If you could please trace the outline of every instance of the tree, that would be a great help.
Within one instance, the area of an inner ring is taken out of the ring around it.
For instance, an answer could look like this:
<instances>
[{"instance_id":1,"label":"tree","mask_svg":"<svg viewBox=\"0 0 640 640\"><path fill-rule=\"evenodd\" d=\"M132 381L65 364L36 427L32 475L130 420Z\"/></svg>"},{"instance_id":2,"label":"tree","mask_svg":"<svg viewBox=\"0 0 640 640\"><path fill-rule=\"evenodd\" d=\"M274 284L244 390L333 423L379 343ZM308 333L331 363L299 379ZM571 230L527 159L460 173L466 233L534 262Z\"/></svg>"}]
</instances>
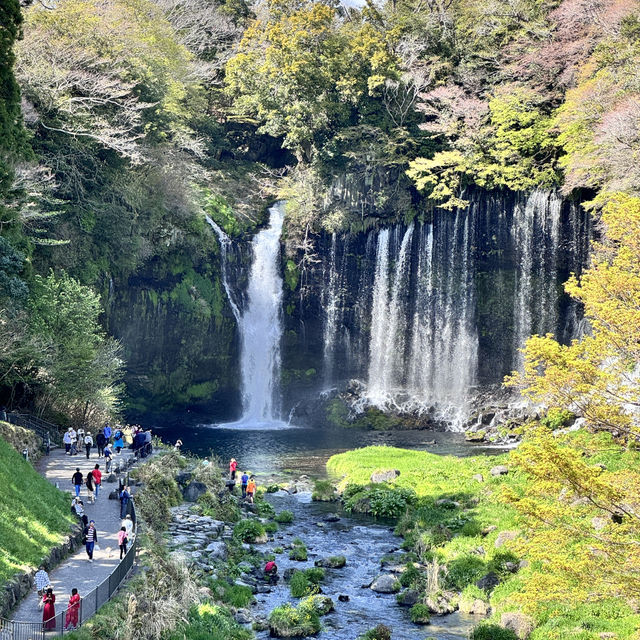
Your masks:
<instances>
[{"instance_id":1,"label":"tree","mask_svg":"<svg viewBox=\"0 0 640 640\"><path fill-rule=\"evenodd\" d=\"M51 409L62 411L78 421L85 421L93 414L105 416L117 411L122 390L117 386L123 363L120 357L120 347L114 340L105 336L99 324L101 309L99 296L63 272L58 276L51 271L47 277L35 276L29 304L30 332L46 345L37 378L47 385L46 393L40 400L42 410Z\"/></svg>"}]
</instances>

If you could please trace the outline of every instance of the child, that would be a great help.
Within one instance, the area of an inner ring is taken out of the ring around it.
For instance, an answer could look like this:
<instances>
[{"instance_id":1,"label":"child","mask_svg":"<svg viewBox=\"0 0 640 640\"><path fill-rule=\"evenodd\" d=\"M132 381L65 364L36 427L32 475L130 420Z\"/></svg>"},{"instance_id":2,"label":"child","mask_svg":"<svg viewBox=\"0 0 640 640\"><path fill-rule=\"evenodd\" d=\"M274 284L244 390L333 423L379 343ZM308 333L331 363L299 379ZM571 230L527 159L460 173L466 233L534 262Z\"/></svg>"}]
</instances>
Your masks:
<instances>
[{"instance_id":1,"label":"child","mask_svg":"<svg viewBox=\"0 0 640 640\"><path fill-rule=\"evenodd\" d=\"M253 476L250 477L247 487L247 498L250 503L254 503L254 497L256 490L257 486Z\"/></svg>"}]
</instances>

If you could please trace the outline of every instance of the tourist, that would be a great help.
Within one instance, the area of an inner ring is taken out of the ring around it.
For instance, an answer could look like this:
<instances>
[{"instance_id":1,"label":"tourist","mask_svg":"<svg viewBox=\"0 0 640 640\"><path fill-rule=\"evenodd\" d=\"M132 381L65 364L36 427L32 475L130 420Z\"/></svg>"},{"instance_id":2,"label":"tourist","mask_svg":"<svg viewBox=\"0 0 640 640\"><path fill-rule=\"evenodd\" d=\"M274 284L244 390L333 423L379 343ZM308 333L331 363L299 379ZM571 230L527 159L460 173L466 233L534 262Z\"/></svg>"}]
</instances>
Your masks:
<instances>
[{"instance_id":1,"label":"tourist","mask_svg":"<svg viewBox=\"0 0 640 640\"><path fill-rule=\"evenodd\" d=\"M249 477L246 471L245 471L241 477L241 481L242 499L246 498L248 481L249 481Z\"/></svg>"},{"instance_id":2,"label":"tourist","mask_svg":"<svg viewBox=\"0 0 640 640\"><path fill-rule=\"evenodd\" d=\"M254 500L254 496L256 492L257 486L253 474L249 480L247 487L247 498L249 502L253 504Z\"/></svg>"},{"instance_id":3,"label":"tourist","mask_svg":"<svg viewBox=\"0 0 640 640\"><path fill-rule=\"evenodd\" d=\"M103 452L105 457L105 461L106 473L110 473L112 461L112 453L110 444L107 444L105 447Z\"/></svg>"},{"instance_id":4,"label":"tourist","mask_svg":"<svg viewBox=\"0 0 640 640\"><path fill-rule=\"evenodd\" d=\"M34 577L34 581L37 592L40 600L43 596L46 589L50 584L50 580L48 575L45 570L44 565L40 565L39 569L36 573Z\"/></svg>"},{"instance_id":5,"label":"tourist","mask_svg":"<svg viewBox=\"0 0 640 640\"><path fill-rule=\"evenodd\" d=\"M126 527L122 526L118 534L118 542L120 550L120 560L124 557L122 556L127 554L127 546L128 540Z\"/></svg>"},{"instance_id":6,"label":"tourist","mask_svg":"<svg viewBox=\"0 0 640 640\"><path fill-rule=\"evenodd\" d=\"M134 525L131 516L127 514L122 521L121 526L125 528L127 535L128 540L132 540L134 536L134 531L133 533Z\"/></svg>"},{"instance_id":7,"label":"tourist","mask_svg":"<svg viewBox=\"0 0 640 640\"><path fill-rule=\"evenodd\" d=\"M99 491L101 484L102 474L100 470L100 465L96 464L92 472L93 478L93 482L95 489L95 499L97 500L99 495Z\"/></svg>"},{"instance_id":8,"label":"tourist","mask_svg":"<svg viewBox=\"0 0 640 640\"><path fill-rule=\"evenodd\" d=\"M75 497L72 501L71 508L72 512L76 515L81 518L84 514L84 504L79 497Z\"/></svg>"},{"instance_id":9,"label":"tourist","mask_svg":"<svg viewBox=\"0 0 640 640\"><path fill-rule=\"evenodd\" d=\"M84 444L86 452L86 458L89 459L90 457L90 449L92 448L93 444L93 439L91 433L87 432L84 438Z\"/></svg>"},{"instance_id":10,"label":"tourist","mask_svg":"<svg viewBox=\"0 0 640 640\"><path fill-rule=\"evenodd\" d=\"M75 496L79 498L81 488L84 483L84 477L82 473L78 467L72 477L72 483L75 488Z\"/></svg>"},{"instance_id":11,"label":"tourist","mask_svg":"<svg viewBox=\"0 0 640 640\"><path fill-rule=\"evenodd\" d=\"M121 429L116 429L114 436L114 446L116 455L119 455L121 451L124 447L123 433Z\"/></svg>"},{"instance_id":12,"label":"tourist","mask_svg":"<svg viewBox=\"0 0 640 640\"><path fill-rule=\"evenodd\" d=\"M119 497L121 506L121 513L120 518L124 519L126 515L130 497L131 497L130 492L128 486L124 486L120 493Z\"/></svg>"},{"instance_id":13,"label":"tourist","mask_svg":"<svg viewBox=\"0 0 640 640\"><path fill-rule=\"evenodd\" d=\"M104 434L102 430L97 433L96 440L96 444L98 451L98 456L102 458L104 448L107 442Z\"/></svg>"},{"instance_id":14,"label":"tourist","mask_svg":"<svg viewBox=\"0 0 640 640\"><path fill-rule=\"evenodd\" d=\"M82 427L81 425L77 431L77 435L78 447L82 446L83 442L84 442L85 430L83 426Z\"/></svg>"},{"instance_id":15,"label":"tourist","mask_svg":"<svg viewBox=\"0 0 640 640\"><path fill-rule=\"evenodd\" d=\"M79 596L77 588L73 588L69 600L65 620L65 629L75 628L78 626L80 603L81 598Z\"/></svg>"},{"instance_id":16,"label":"tourist","mask_svg":"<svg viewBox=\"0 0 640 640\"><path fill-rule=\"evenodd\" d=\"M107 444L110 440L110 438L112 434L112 430L109 424L107 423L106 423L103 430L103 431Z\"/></svg>"},{"instance_id":17,"label":"tourist","mask_svg":"<svg viewBox=\"0 0 640 640\"><path fill-rule=\"evenodd\" d=\"M44 607L43 612L43 627L45 631L49 630L53 630L56 628L55 611L55 595L52 588L50 586L46 591L43 598Z\"/></svg>"},{"instance_id":18,"label":"tourist","mask_svg":"<svg viewBox=\"0 0 640 640\"><path fill-rule=\"evenodd\" d=\"M233 481L236 478L237 462L235 458L231 458L229 466L230 476L230 477Z\"/></svg>"},{"instance_id":19,"label":"tourist","mask_svg":"<svg viewBox=\"0 0 640 640\"><path fill-rule=\"evenodd\" d=\"M72 429L71 427L64 433L63 438L63 442L65 446L65 451L66 455L70 455L71 445L71 433Z\"/></svg>"},{"instance_id":20,"label":"tourist","mask_svg":"<svg viewBox=\"0 0 640 640\"><path fill-rule=\"evenodd\" d=\"M69 432L71 441L70 450L70 455L75 455L78 453L77 446L77 432L72 428L71 427Z\"/></svg>"},{"instance_id":21,"label":"tourist","mask_svg":"<svg viewBox=\"0 0 640 640\"><path fill-rule=\"evenodd\" d=\"M277 583L278 579L278 568L275 562L271 560L267 562L264 568L264 572L267 579L269 583L273 584Z\"/></svg>"},{"instance_id":22,"label":"tourist","mask_svg":"<svg viewBox=\"0 0 640 640\"><path fill-rule=\"evenodd\" d=\"M95 485L93 471L90 471L86 477L86 481L88 501L90 503L96 502L95 501L94 493L95 489Z\"/></svg>"},{"instance_id":23,"label":"tourist","mask_svg":"<svg viewBox=\"0 0 640 640\"><path fill-rule=\"evenodd\" d=\"M179 451L181 447L183 444L181 440L179 438L174 445L174 450Z\"/></svg>"},{"instance_id":24,"label":"tourist","mask_svg":"<svg viewBox=\"0 0 640 640\"><path fill-rule=\"evenodd\" d=\"M95 546L98 542L98 538L94 520L90 520L88 526L84 528L83 535L83 539L85 544L86 552L88 556L89 562L93 563L93 555Z\"/></svg>"}]
</instances>

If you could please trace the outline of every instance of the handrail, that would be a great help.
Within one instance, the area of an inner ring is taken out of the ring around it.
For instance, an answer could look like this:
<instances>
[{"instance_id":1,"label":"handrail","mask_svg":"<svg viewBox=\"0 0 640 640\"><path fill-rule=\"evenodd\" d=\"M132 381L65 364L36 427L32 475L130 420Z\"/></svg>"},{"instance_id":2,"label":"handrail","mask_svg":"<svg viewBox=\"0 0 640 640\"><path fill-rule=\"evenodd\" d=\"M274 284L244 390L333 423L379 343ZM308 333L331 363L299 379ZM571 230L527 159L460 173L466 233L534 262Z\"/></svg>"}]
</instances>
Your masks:
<instances>
[{"instance_id":1,"label":"handrail","mask_svg":"<svg viewBox=\"0 0 640 640\"><path fill-rule=\"evenodd\" d=\"M15 412L7 412L7 422L26 428L35 432L42 438L44 447L47 452L51 444L61 445L61 437L59 428L55 425L35 416L28 414L23 414Z\"/></svg>"},{"instance_id":2,"label":"handrail","mask_svg":"<svg viewBox=\"0 0 640 640\"><path fill-rule=\"evenodd\" d=\"M138 549L136 536L127 551L124 557L107 577L86 595L81 594L81 599L76 626L66 624L67 612L66 607L49 620L48 629L44 628L44 622L22 621L10 620L0 617L0 638L11 638L11 640L43 640L54 637L59 637L78 628L89 619L95 615L99 608L108 602L126 579L134 566ZM135 523L135 503L130 499L132 519Z\"/></svg>"}]
</instances>

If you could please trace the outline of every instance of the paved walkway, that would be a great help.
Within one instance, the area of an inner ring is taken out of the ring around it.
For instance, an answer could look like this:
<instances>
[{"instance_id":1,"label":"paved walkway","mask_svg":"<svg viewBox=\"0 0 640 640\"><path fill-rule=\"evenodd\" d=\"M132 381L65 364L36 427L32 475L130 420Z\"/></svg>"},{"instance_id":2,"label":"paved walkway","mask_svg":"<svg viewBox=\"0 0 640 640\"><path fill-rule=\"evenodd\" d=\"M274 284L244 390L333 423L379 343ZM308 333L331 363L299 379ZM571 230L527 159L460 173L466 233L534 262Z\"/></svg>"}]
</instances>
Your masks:
<instances>
[{"instance_id":1,"label":"paved walkway","mask_svg":"<svg viewBox=\"0 0 640 640\"><path fill-rule=\"evenodd\" d=\"M120 500L108 500L109 493L118 487L118 483L107 483L104 458L98 458L97 449L93 450L88 461L84 452L74 456L65 455L64 449L54 449L49 456L43 457L36 466L43 476L62 490L69 492L69 509L75 492L71 479L77 466L84 476L98 463L103 474L103 480L98 499L95 504L88 504L86 484L80 492L89 520L95 520L100 550L94 551L94 562L90 563L83 544L60 565L48 572L56 597L56 613L65 610L73 587L77 588L80 595L84 596L110 575L114 568L119 562L119 550L116 533L120 530ZM12 615L13 620L38 622L42 620L42 611L38 609L38 598L34 589L19 605ZM112 471L119 460L133 456L131 450L125 449L117 456L114 452Z\"/></svg>"}]
</instances>

